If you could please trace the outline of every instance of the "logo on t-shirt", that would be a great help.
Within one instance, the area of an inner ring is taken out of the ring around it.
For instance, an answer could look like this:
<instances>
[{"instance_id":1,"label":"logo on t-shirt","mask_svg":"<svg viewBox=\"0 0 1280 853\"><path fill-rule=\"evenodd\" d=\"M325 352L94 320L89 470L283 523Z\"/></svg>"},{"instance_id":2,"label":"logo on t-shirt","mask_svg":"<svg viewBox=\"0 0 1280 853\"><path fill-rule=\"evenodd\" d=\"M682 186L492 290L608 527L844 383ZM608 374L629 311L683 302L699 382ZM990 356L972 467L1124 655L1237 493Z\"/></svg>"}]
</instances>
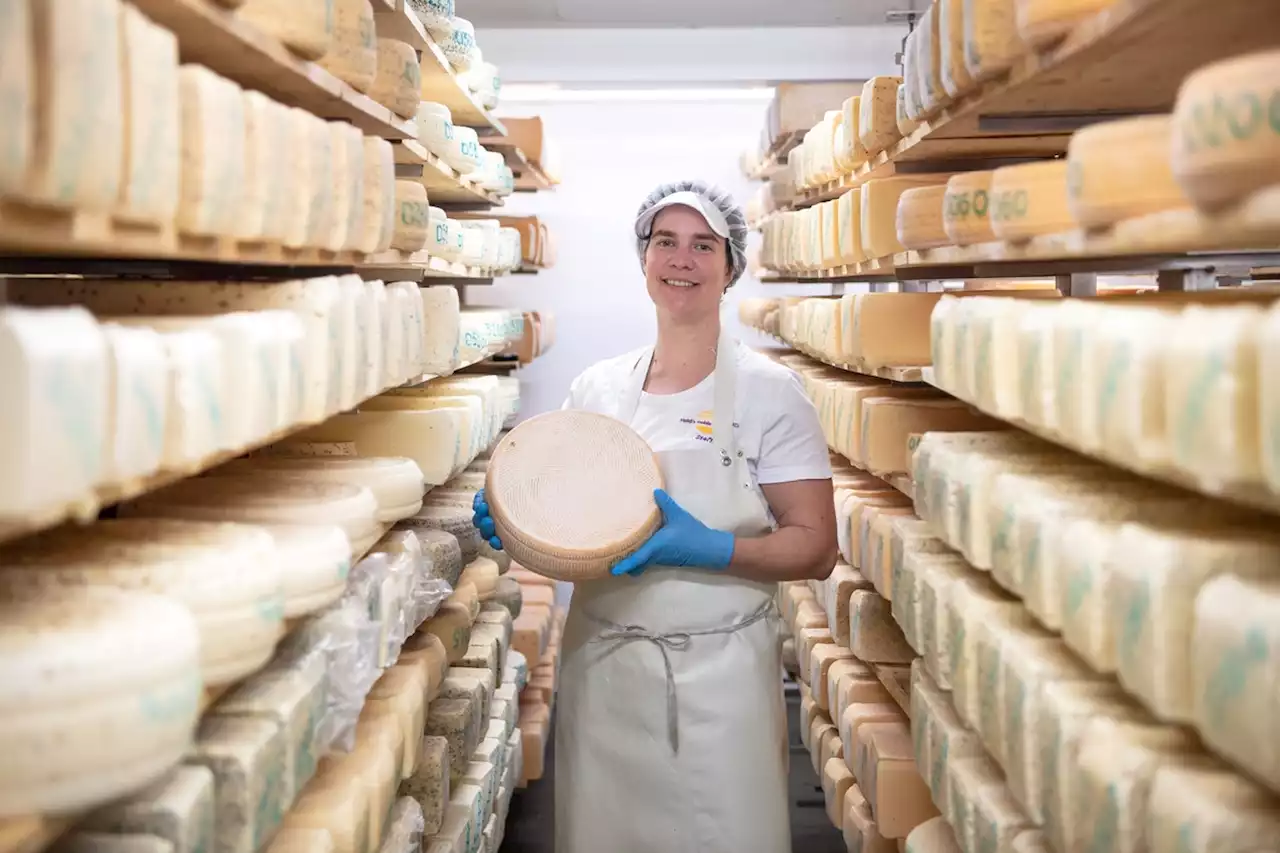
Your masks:
<instances>
[{"instance_id":1,"label":"logo on t-shirt","mask_svg":"<svg viewBox=\"0 0 1280 853\"><path fill-rule=\"evenodd\" d=\"M692 418L686 417L680 418L680 423L692 425L695 431L694 438L699 441L713 443L712 411L706 410ZM741 427L736 421L733 425L736 430Z\"/></svg>"}]
</instances>

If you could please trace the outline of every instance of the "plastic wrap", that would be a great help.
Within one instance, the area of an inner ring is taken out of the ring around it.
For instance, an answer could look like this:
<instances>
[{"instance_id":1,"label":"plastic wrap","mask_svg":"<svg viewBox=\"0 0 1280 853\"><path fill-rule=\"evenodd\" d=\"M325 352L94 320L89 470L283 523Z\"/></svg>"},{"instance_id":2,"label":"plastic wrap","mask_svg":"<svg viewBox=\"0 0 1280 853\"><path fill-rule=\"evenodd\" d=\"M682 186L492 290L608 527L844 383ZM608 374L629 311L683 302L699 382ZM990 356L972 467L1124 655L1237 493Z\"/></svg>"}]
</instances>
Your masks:
<instances>
[{"instance_id":1,"label":"plastic wrap","mask_svg":"<svg viewBox=\"0 0 1280 853\"><path fill-rule=\"evenodd\" d=\"M381 539L371 553L408 556L411 561L407 590L407 603L404 613L406 636L414 632L424 622L436 613L440 604L452 593L452 588L437 572L432 555L436 549L425 548L419 536L413 530L394 530Z\"/></svg>"},{"instance_id":2,"label":"plastic wrap","mask_svg":"<svg viewBox=\"0 0 1280 853\"><path fill-rule=\"evenodd\" d=\"M419 803L411 797L400 797L395 802L391 810L378 853L414 853L421 849L425 826L423 811Z\"/></svg>"},{"instance_id":3,"label":"plastic wrap","mask_svg":"<svg viewBox=\"0 0 1280 853\"><path fill-rule=\"evenodd\" d=\"M320 752L349 751L354 747L354 729L368 692L381 671L377 666L379 627L368 618L367 610L355 599L345 599L307 620L283 642L273 666L286 666L316 654L324 655L328 666L328 682L324 706L315 734L316 747Z\"/></svg>"}]
</instances>

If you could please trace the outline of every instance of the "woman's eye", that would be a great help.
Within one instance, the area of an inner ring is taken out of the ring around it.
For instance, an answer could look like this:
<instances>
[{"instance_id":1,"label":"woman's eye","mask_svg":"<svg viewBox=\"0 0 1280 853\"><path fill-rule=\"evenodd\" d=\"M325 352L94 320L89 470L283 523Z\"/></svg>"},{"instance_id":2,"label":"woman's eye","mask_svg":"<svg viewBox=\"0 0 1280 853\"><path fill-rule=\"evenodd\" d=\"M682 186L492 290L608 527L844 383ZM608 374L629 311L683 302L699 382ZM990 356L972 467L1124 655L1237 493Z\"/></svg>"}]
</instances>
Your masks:
<instances>
[{"instance_id":1,"label":"woman's eye","mask_svg":"<svg viewBox=\"0 0 1280 853\"><path fill-rule=\"evenodd\" d=\"M702 243L695 246L700 251L707 252L712 251L713 247L709 244Z\"/></svg>"}]
</instances>

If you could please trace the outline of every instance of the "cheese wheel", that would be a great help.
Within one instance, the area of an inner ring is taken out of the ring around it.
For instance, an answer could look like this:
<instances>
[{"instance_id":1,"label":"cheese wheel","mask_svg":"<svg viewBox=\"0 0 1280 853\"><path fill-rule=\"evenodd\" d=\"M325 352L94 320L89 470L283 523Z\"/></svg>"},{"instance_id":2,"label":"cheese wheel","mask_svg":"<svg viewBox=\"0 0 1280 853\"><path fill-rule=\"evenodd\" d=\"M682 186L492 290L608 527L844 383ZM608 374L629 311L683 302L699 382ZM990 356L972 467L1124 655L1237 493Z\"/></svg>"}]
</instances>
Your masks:
<instances>
[{"instance_id":1,"label":"cheese wheel","mask_svg":"<svg viewBox=\"0 0 1280 853\"><path fill-rule=\"evenodd\" d=\"M0 700L0 746L6 756L0 774L0 816L9 817L36 812L75 812L127 795L156 780L187 753L198 718L199 680L199 632L190 611L179 603L142 592L87 588L10 594L0 605L0 682L8 686Z\"/></svg>"},{"instance_id":2,"label":"cheese wheel","mask_svg":"<svg viewBox=\"0 0 1280 853\"><path fill-rule=\"evenodd\" d=\"M844 172L851 172L866 161L867 152L861 140L861 96L855 96L848 99L842 104L841 123L845 130L844 146L838 157L838 163Z\"/></svg>"},{"instance_id":3,"label":"cheese wheel","mask_svg":"<svg viewBox=\"0 0 1280 853\"><path fill-rule=\"evenodd\" d=\"M944 226L943 215L944 201L949 189L945 185L908 189L899 200L896 224L899 241L905 249L925 249L946 245L951 242Z\"/></svg>"},{"instance_id":4,"label":"cheese wheel","mask_svg":"<svg viewBox=\"0 0 1280 853\"><path fill-rule=\"evenodd\" d=\"M896 124L900 135L904 138L909 137L919 126L919 122L911 117L908 112L908 86L904 83L898 86L896 98Z\"/></svg>"},{"instance_id":5,"label":"cheese wheel","mask_svg":"<svg viewBox=\"0 0 1280 853\"><path fill-rule=\"evenodd\" d=\"M943 208L944 228L951 241L959 246L996 240L996 235L991 224L990 188L994 172L989 171L957 173L948 182Z\"/></svg>"},{"instance_id":6,"label":"cheese wheel","mask_svg":"<svg viewBox=\"0 0 1280 853\"><path fill-rule=\"evenodd\" d=\"M363 139L363 207L362 226L356 242L356 250L367 254L389 250L394 237L398 209L395 200L395 184L394 153L391 143L387 140L370 136Z\"/></svg>"},{"instance_id":7,"label":"cheese wheel","mask_svg":"<svg viewBox=\"0 0 1280 853\"><path fill-rule=\"evenodd\" d=\"M370 0L330 0L334 5L335 22L332 43L328 51L318 61L319 65L360 92L368 92L378 74L379 52L374 10Z\"/></svg>"},{"instance_id":8,"label":"cheese wheel","mask_svg":"<svg viewBox=\"0 0 1280 853\"><path fill-rule=\"evenodd\" d=\"M859 117L856 130L867 155L875 155L893 145L901 137L897 122L897 90L903 81L901 77L879 76L872 78L865 83L859 99Z\"/></svg>"},{"instance_id":9,"label":"cheese wheel","mask_svg":"<svg viewBox=\"0 0 1280 853\"><path fill-rule=\"evenodd\" d=\"M238 228L237 218L241 212L241 200L245 185L246 139L244 100L239 87L202 66L187 64L180 67L182 167L177 225L180 232L200 236L234 236Z\"/></svg>"},{"instance_id":10,"label":"cheese wheel","mask_svg":"<svg viewBox=\"0 0 1280 853\"><path fill-rule=\"evenodd\" d=\"M939 68L943 86L948 94L953 98L961 96L973 88L973 79L965 64L964 39L964 0L937 0L938 8L938 34L940 42Z\"/></svg>"},{"instance_id":11,"label":"cheese wheel","mask_svg":"<svg viewBox=\"0 0 1280 853\"><path fill-rule=\"evenodd\" d=\"M248 21L282 42L296 54L304 59L316 60L326 55L329 50L334 33L334 0L245 0L237 16Z\"/></svg>"},{"instance_id":12,"label":"cheese wheel","mask_svg":"<svg viewBox=\"0 0 1280 853\"><path fill-rule=\"evenodd\" d=\"M564 581L606 576L616 562L636 550L660 525L662 516L654 501L654 491L663 485L662 476L649 446L625 424L608 417L583 411L555 411L527 420L508 433L493 453L486 476L486 496L498 534L513 560L532 571Z\"/></svg>"},{"instance_id":13,"label":"cheese wheel","mask_svg":"<svg viewBox=\"0 0 1280 853\"><path fill-rule=\"evenodd\" d=\"M920 50L918 84L920 88L920 98L926 116L932 116L949 102L949 97L943 85L941 65L941 46L938 28L939 24L939 4L935 1L920 19L917 31L919 42L917 50Z\"/></svg>"},{"instance_id":14,"label":"cheese wheel","mask_svg":"<svg viewBox=\"0 0 1280 853\"><path fill-rule=\"evenodd\" d=\"M30 3L14 3L5 7L6 26L0 35L0 86L4 89L9 111L6 122L0 123L0 149L8 153L0 163L0 193L10 195L21 191L34 156L37 100L34 56L36 47L30 35L33 30L33 15ZM132 25L126 19L125 26L126 45L133 46L129 35ZM127 80L126 98L131 97L136 86ZM125 67L125 72L132 80L134 63ZM176 64L176 41L171 59ZM176 126L171 134L176 137ZM135 19L144 17L137 13Z\"/></svg>"},{"instance_id":15,"label":"cheese wheel","mask_svg":"<svg viewBox=\"0 0 1280 853\"><path fill-rule=\"evenodd\" d=\"M209 476L239 476L296 481L347 483L368 488L377 502L377 521L388 524L413 515L421 509L424 492L421 470L412 460L400 457L304 457L298 458L257 456L234 460L209 472Z\"/></svg>"},{"instance_id":16,"label":"cheese wheel","mask_svg":"<svg viewBox=\"0 0 1280 853\"><path fill-rule=\"evenodd\" d=\"M1015 0L964 0L964 41L965 65L975 81L982 82L1007 71L1017 57L1024 53L1025 49L1020 40L1016 27L1016 17Z\"/></svg>"},{"instance_id":17,"label":"cheese wheel","mask_svg":"<svg viewBox=\"0 0 1280 853\"><path fill-rule=\"evenodd\" d=\"M1070 230L1074 225L1068 201L1067 180L1068 165L1064 159L1002 167L994 171L991 182L990 218L992 228L999 239L1010 241L1024 241L1034 237Z\"/></svg>"},{"instance_id":18,"label":"cheese wheel","mask_svg":"<svg viewBox=\"0 0 1280 853\"><path fill-rule=\"evenodd\" d=\"M1022 40L1034 49L1043 49L1065 36L1075 27L1093 15L1115 4L1116 0L1017 0L1016 11L1017 30Z\"/></svg>"},{"instance_id":19,"label":"cheese wheel","mask_svg":"<svg viewBox=\"0 0 1280 853\"><path fill-rule=\"evenodd\" d=\"M368 92L370 97L403 118L415 117L421 98L421 66L417 54L409 44L394 39L378 38L377 43L377 66L375 79Z\"/></svg>"},{"instance_id":20,"label":"cheese wheel","mask_svg":"<svg viewBox=\"0 0 1280 853\"><path fill-rule=\"evenodd\" d=\"M123 8L122 24L125 50L124 95L126 105L125 172L117 215L130 220L168 224L176 216L179 200L179 180L181 149L179 122L180 111L177 40L173 33L153 23L133 6L125 4ZM7 141L8 128L0 133L0 148L16 156L16 165L20 167L25 155ZM5 189L7 166L0 166L0 190ZM6 121L14 130L23 128L23 119ZM9 15L25 16L24 5L20 4ZM7 66L0 74L0 79L10 79L10 71ZM11 48L6 44L0 51L8 55ZM26 33L19 23L14 32Z\"/></svg>"},{"instance_id":21,"label":"cheese wheel","mask_svg":"<svg viewBox=\"0 0 1280 853\"><path fill-rule=\"evenodd\" d=\"M1199 209L1215 212L1237 203L1261 187L1280 182L1280 99L1274 87L1280 68L1280 49L1238 57L1206 66L1187 77L1179 92L1174 117L1173 171L1184 192Z\"/></svg>"},{"instance_id":22,"label":"cheese wheel","mask_svg":"<svg viewBox=\"0 0 1280 853\"><path fill-rule=\"evenodd\" d=\"M468 20L459 17L455 17L451 20L449 37L439 42L441 50L455 71L464 72L470 69L474 59L474 53L476 46L474 27Z\"/></svg>"},{"instance_id":23,"label":"cheese wheel","mask_svg":"<svg viewBox=\"0 0 1280 853\"><path fill-rule=\"evenodd\" d=\"M405 252L418 252L426 247L430 223L428 194L425 186L414 180L401 179L395 181L395 202L396 216L394 233L391 245L393 249Z\"/></svg>"},{"instance_id":24,"label":"cheese wheel","mask_svg":"<svg viewBox=\"0 0 1280 853\"><path fill-rule=\"evenodd\" d=\"M1070 208L1077 225L1086 229L1107 227L1121 220L1187 205L1187 200L1174 177L1170 161L1173 123L1170 116L1150 116L1103 123L1077 131L1072 137L1068 151L1068 187Z\"/></svg>"}]
</instances>

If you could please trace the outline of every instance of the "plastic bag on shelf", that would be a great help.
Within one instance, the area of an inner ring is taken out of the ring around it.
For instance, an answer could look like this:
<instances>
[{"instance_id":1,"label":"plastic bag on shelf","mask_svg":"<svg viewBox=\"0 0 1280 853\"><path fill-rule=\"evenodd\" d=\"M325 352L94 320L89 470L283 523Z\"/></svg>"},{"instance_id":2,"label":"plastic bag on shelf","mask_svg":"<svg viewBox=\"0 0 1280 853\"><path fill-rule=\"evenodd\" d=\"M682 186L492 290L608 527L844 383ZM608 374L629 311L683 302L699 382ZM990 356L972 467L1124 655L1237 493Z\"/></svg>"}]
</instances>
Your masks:
<instances>
[{"instance_id":1,"label":"plastic bag on shelf","mask_svg":"<svg viewBox=\"0 0 1280 853\"><path fill-rule=\"evenodd\" d=\"M390 813L384 832L383 842L377 853L413 853L420 851L425 828L424 814L421 805L411 797L400 797L395 802Z\"/></svg>"},{"instance_id":2,"label":"plastic bag on shelf","mask_svg":"<svg viewBox=\"0 0 1280 853\"><path fill-rule=\"evenodd\" d=\"M393 530L381 539L371 552L391 556L408 555L412 560L407 587L407 601L404 612L405 636L411 634L437 611L439 606L452 592L451 586L437 574L429 549L424 549L418 535L413 530Z\"/></svg>"}]
</instances>

